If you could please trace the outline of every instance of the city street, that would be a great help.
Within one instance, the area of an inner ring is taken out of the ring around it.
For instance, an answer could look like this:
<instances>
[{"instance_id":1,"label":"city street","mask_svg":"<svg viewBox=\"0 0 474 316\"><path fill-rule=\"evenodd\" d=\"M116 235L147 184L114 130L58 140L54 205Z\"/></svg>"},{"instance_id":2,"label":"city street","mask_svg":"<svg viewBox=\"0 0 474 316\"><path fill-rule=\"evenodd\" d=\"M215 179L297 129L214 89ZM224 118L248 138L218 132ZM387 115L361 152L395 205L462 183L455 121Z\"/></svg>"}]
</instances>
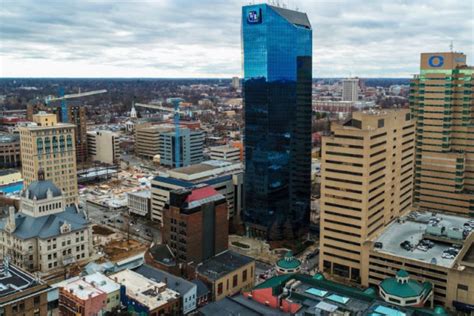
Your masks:
<instances>
[{"instance_id":1,"label":"city street","mask_svg":"<svg viewBox=\"0 0 474 316\"><path fill-rule=\"evenodd\" d=\"M119 230L127 234L128 224L130 221L129 232L132 237L149 242L161 243L161 233L156 224L141 218L133 218L129 219L128 211L124 211L113 213L109 211L104 211L102 208L96 207L90 204L86 204L85 198L81 198L80 207L83 207L86 211L92 223L108 226Z\"/></svg>"}]
</instances>

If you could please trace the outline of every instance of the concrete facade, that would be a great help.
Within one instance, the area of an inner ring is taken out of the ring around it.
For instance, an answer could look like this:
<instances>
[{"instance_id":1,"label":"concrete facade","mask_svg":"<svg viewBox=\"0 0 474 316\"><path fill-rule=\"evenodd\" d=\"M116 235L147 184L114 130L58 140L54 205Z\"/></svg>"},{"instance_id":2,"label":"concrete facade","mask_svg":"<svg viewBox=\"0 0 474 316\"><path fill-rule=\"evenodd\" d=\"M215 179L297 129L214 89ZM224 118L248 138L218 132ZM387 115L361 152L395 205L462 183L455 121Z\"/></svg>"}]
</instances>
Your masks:
<instances>
[{"instance_id":1,"label":"concrete facade","mask_svg":"<svg viewBox=\"0 0 474 316\"><path fill-rule=\"evenodd\" d=\"M151 207L151 192L148 190L141 190L143 191L132 192L128 193L127 196L129 212L141 216L149 216Z\"/></svg>"},{"instance_id":2,"label":"concrete facade","mask_svg":"<svg viewBox=\"0 0 474 316\"><path fill-rule=\"evenodd\" d=\"M410 209L412 202L414 143L414 125L409 110L385 111L354 112L351 120L343 125L334 124L331 129L333 135L322 138L321 183L321 202L320 269L331 276L355 283L359 283L366 278L367 253L364 249L365 242L382 231L391 221Z\"/></svg>"},{"instance_id":3,"label":"concrete facade","mask_svg":"<svg viewBox=\"0 0 474 316\"><path fill-rule=\"evenodd\" d=\"M171 167L181 167L197 164L203 161L204 132L200 130L193 130L186 128L180 128L180 147L181 145L179 166L177 164L174 147L175 147L175 131L165 132L160 134L160 147L159 151L160 157L160 164Z\"/></svg>"},{"instance_id":4,"label":"concrete facade","mask_svg":"<svg viewBox=\"0 0 474 316\"><path fill-rule=\"evenodd\" d=\"M120 155L120 149L119 144L118 135L110 131L102 130L104 131L91 131L87 132L88 154L91 161L97 161L111 165L116 165L119 163Z\"/></svg>"},{"instance_id":5,"label":"concrete facade","mask_svg":"<svg viewBox=\"0 0 474 316\"><path fill-rule=\"evenodd\" d=\"M160 135L162 132L169 131L173 130L173 125L167 124L157 125L153 125L150 123L143 123L135 125L135 151L136 155L144 158L151 159L160 154Z\"/></svg>"},{"instance_id":6,"label":"concrete facade","mask_svg":"<svg viewBox=\"0 0 474 316\"><path fill-rule=\"evenodd\" d=\"M75 126L71 124L57 123L57 119L55 114L49 114L42 112L33 116L34 123L27 126L19 127L22 165L22 171L25 187L29 185L33 180L38 180L38 170L42 168L45 172L45 178L50 180L61 189L66 199L66 203L70 205L78 202L77 170L76 161L75 130Z\"/></svg>"},{"instance_id":7,"label":"concrete facade","mask_svg":"<svg viewBox=\"0 0 474 316\"><path fill-rule=\"evenodd\" d=\"M435 306L444 306L454 312L465 312L474 305L474 233L470 232L460 236L449 232L456 232L458 228L466 227L463 223L469 223L469 218L461 216L438 213L434 215L430 212L421 212L417 211L402 217L398 220L393 222L379 235L364 245L368 254L368 260L365 264L365 268L368 272L367 279L362 280L363 286L376 286L385 278L394 276L398 270L402 269L407 271L413 279L422 282L428 281L433 284ZM446 233L440 234L428 228L431 227L445 227ZM409 241L412 245L411 249L403 249L400 244L404 241ZM432 244L428 247L423 246L422 240L429 240ZM435 219L440 222L435 225L429 223ZM454 254L448 257L444 255L450 252Z\"/></svg>"},{"instance_id":8,"label":"concrete facade","mask_svg":"<svg viewBox=\"0 0 474 316\"><path fill-rule=\"evenodd\" d=\"M229 145L225 145L223 146L219 146L211 147L210 150L210 158L213 160L224 160L236 162L240 161L240 148L234 147Z\"/></svg>"},{"instance_id":9,"label":"concrete facade","mask_svg":"<svg viewBox=\"0 0 474 316\"><path fill-rule=\"evenodd\" d=\"M228 217L230 222L235 222L236 219L240 219L240 215L243 205L243 174L242 165L238 163L211 160L198 164L170 170L166 176L159 176L154 178L151 183L152 200L151 211L151 220L159 222L162 222L162 214L166 203L168 203L170 191L183 188L188 188L195 185L204 184L208 184L215 188L218 192L226 197L228 212Z\"/></svg>"},{"instance_id":10,"label":"concrete facade","mask_svg":"<svg viewBox=\"0 0 474 316\"><path fill-rule=\"evenodd\" d=\"M421 53L420 74L415 76L411 83L410 96L410 104L417 126L415 189L414 204L423 209L429 209L474 215L474 100L473 96L474 88L474 68L466 66L466 55L459 53Z\"/></svg>"},{"instance_id":11,"label":"concrete facade","mask_svg":"<svg viewBox=\"0 0 474 316\"><path fill-rule=\"evenodd\" d=\"M343 79L342 82L342 101L357 101L358 99L358 91L359 79L357 78L349 78L347 79Z\"/></svg>"},{"instance_id":12,"label":"concrete facade","mask_svg":"<svg viewBox=\"0 0 474 316\"><path fill-rule=\"evenodd\" d=\"M18 135L6 134L0 134L0 169L7 168L12 168L19 167L21 164L20 139Z\"/></svg>"}]
</instances>

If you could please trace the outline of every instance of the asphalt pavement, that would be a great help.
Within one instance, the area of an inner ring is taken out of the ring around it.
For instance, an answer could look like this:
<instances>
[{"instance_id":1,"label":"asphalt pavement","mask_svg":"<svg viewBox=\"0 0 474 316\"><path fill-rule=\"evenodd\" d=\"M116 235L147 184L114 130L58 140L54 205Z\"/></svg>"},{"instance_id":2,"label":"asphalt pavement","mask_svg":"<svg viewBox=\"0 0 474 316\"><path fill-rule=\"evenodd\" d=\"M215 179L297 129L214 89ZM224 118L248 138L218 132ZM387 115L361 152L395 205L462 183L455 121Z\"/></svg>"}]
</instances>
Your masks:
<instances>
[{"instance_id":1,"label":"asphalt pavement","mask_svg":"<svg viewBox=\"0 0 474 316\"><path fill-rule=\"evenodd\" d=\"M128 211L113 212L85 203L85 199L81 199L80 204L86 211L91 222L93 223L111 227L121 231L126 234L128 229L130 234L133 237L150 242L161 243L161 233L157 226L157 224L143 218L129 217ZM130 227L128 228L128 223L130 223Z\"/></svg>"}]
</instances>

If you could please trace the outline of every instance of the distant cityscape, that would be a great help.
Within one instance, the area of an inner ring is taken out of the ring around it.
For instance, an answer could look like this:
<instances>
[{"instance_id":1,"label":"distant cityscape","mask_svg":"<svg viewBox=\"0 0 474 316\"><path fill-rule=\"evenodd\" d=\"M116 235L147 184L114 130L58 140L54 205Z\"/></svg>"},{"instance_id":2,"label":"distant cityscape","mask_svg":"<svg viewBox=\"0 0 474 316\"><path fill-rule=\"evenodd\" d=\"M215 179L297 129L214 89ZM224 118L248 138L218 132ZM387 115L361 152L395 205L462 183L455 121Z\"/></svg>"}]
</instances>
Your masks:
<instances>
[{"instance_id":1,"label":"distant cityscape","mask_svg":"<svg viewBox=\"0 0 474 316\"><path fill-rule=\"evenodd\" d=\"M421 52L411 58L419 63L419 71L410 78L314 78L313 33L318 31L306 13L273 2L243 5L241 14L242 78L0 78L0 315L318 315L444 316L474 314L474 71L461 51Z\"/></svg>"}]
</instances>

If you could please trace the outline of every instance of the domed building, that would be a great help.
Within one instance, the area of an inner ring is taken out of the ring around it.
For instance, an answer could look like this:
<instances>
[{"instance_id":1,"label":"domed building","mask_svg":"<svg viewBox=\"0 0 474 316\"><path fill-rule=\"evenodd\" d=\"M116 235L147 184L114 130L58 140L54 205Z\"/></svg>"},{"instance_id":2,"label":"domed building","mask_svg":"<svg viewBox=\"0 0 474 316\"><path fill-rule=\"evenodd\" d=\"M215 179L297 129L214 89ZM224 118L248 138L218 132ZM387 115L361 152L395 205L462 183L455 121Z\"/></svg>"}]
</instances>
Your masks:
<instances>
[{"instance_id":1,"label":"domed building","mask_svg":"<svg viewBox=\"0 0 474 316\"><path fill-rule=\"evenodd\" d=\"M277 261L276 266L276 270L279 275L285 274L296 273L300 271L301 269L301 261L295 257L294 258L293 254L291 250L285 254L284 258L281 259Z\"/></svg>"},{"instance_id":2,"label":"domed building","mask_svg":"<svg viewBox=\"0 0 474 316\"><path fill-rule=\"evenodd\" d=\"M64 267L75 262L88 260L93 251L92 240L92 231L90 223L85 213L79 210L76 205L67 206L65 197L59 188L51 181L44 179L44 175L41 170L38 174L38 181L33 181L21 194L20 210L17 214L12 206L9 210L9 217L0 220L0 251L9 256L11 262L31 272L36 271L47 273Z\"/></svg>"},{"instance_id":3,"label":"domed building","mask_svg":"<svg viewBox=\"0 0 474 316\"><path fill-rule=\"evenodd\" d=\"M415 280L410 279L408 272L404 270L399 270L395 277L384 279L379 286L379 295L387 302L397 305L402 306L423 307L427 301L433 299L433 285L429 282L421 283Z\"/></svg>"}]
</instances>

